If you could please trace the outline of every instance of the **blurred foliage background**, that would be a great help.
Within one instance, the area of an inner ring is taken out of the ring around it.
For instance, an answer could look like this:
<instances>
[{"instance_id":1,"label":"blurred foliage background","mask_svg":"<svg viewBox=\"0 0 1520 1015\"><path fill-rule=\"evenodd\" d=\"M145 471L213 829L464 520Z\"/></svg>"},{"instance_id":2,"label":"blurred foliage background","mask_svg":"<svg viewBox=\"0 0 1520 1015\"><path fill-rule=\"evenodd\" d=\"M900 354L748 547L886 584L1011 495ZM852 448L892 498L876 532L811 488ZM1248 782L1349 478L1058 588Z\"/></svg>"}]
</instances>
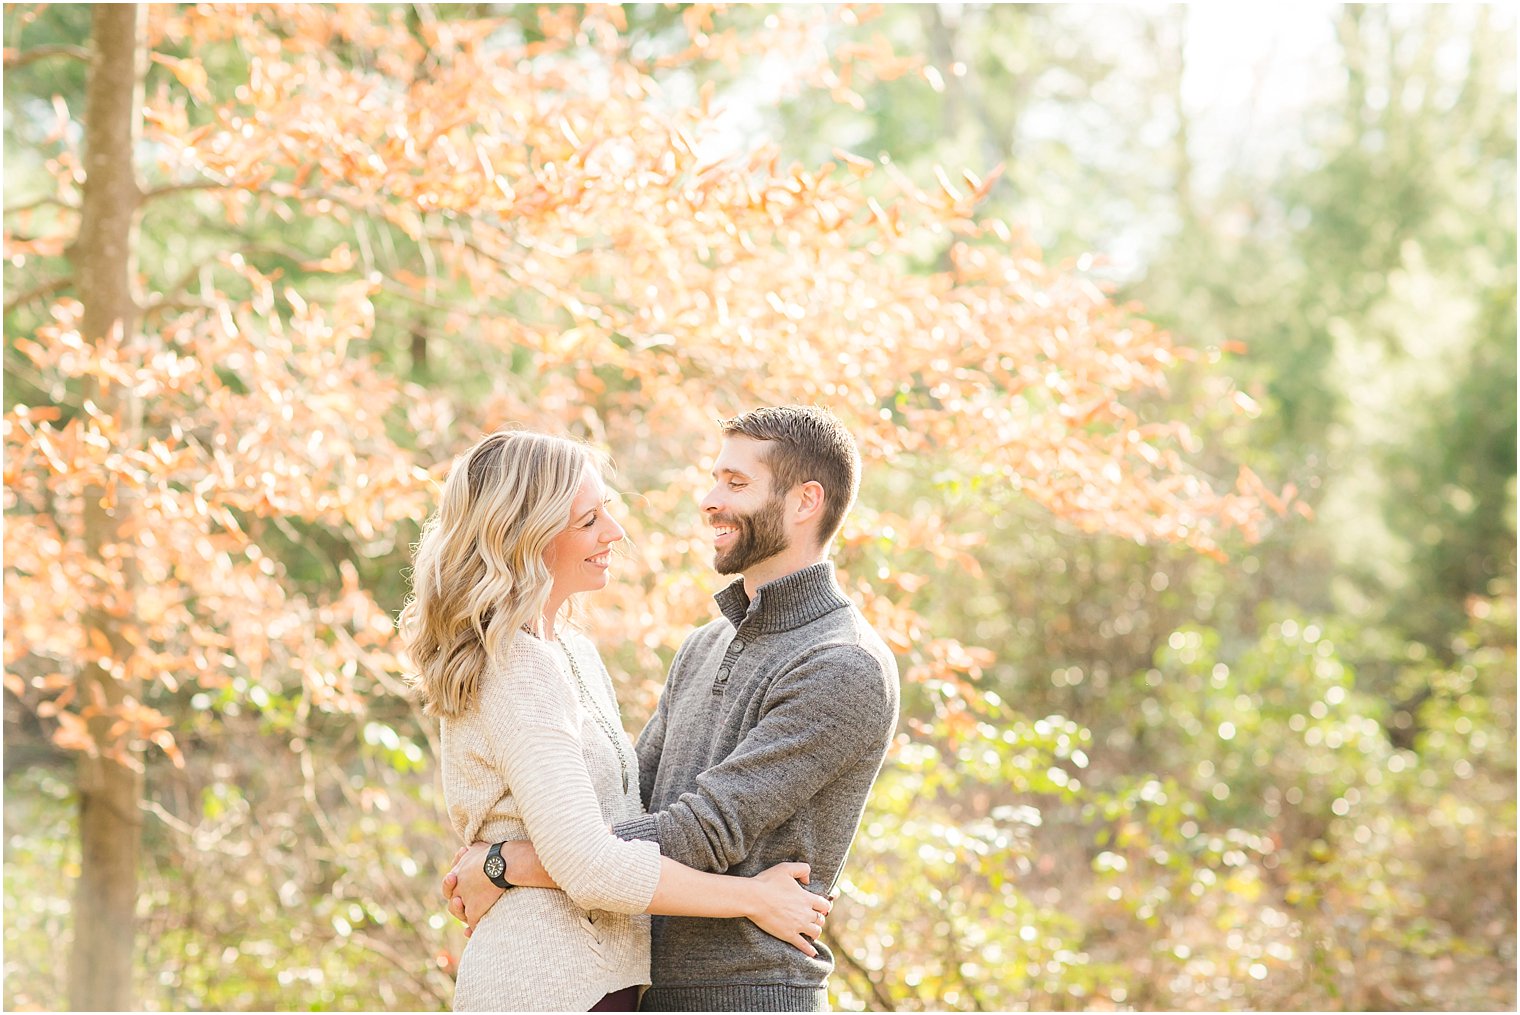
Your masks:
<instances>
[{"instance_id":1,"label":"blurred foliage background","mask_svg":"<svg viewBox=\"0 0 1520 1015\"><path fill-rule=\"evenodd\" d=\"M1228 476L1237 464L1296 488L1307 507L1217 560L1190 549L1086 532L969 470L869 476L862 504L937 502L951 554L853 540L839 555L846 575L889 566L932 578L911 599L927 631L979 649L957 680L905 685L904 724L938 731L905 741L879 779L828 931L839 954L834 1003L843 1010L1154 1009L1514 1009L1515 1002L1516 21L1502 6L1317 6L1235 15L1205 8L947 4L890 6L828 25L827 44L922 57L912 73L836 83L845 96L793 86L784 59L673 71L671 94L696 96L706 79L726 101L736 146L760 135L808 166L842 149L891 163L926 188L938 166L1005 167L982 208L1029 229L1050 258L1091 274L1190 346L1234 349L1223 364L1183 364L1155 399L1182 409L1207 440L1203 467ZM313 711L294 678L272 672L185 694L172 713L187 767L148 759L136 1000L149 1009L446 1008L462 933L440 910L435 886L451 855L428 726L383 688L356 711ZM5 1007L63 1007L70 880L78 869L73 756L54 745L50 721L7 684L5 703ZM352 580L394 613L414 525L374 535L361 552L290 518L280 573L296 589ZM8 66L5 99L7 213L47 170L30 152L54 94L82 103L83 64L51 60ZM480 377L472 363L418 359L406 322L380 307L399 375L467 396ZM628 728L640 729L673 646L606 647L621 679ZM13 342L37 326L7 265L5 405L40 404L48 392ZM6 46L78 45L90 32L85 8L6 9ZM408 18L501 18L502 31L533 40L553 28L529 5L414 6ZM684 9L630 7L628 31L655 53L683 34ZM171 257L199 240L164 218L143 228L144 261ZM763 29L767 9L738 7L722 15L741 32ZM441 459L463 446L432 433L412 448ZM1232 377L1245 402L1220 404L1214 378ZM273 249L290 226L263 222ZM669 590L699 604L705 588ZM934 721L966 715L948 736Z\"/></svg>"}]
</instances>

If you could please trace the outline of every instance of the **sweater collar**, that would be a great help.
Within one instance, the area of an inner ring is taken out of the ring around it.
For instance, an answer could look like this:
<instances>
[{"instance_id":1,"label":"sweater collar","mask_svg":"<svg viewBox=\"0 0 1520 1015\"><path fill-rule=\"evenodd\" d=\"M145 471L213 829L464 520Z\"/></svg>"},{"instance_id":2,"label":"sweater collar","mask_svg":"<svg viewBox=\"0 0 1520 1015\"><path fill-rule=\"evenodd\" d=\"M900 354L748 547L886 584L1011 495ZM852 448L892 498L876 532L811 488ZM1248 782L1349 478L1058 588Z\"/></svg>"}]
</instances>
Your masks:
<instances>
[{"instance_id":1,"label":"sweater collar","mask_svg":"<svg viewBox=\"0 0 1520 1015\"><path fill-rule=\"evenodd\" d=\"M713 596L723 614L736 629L746 622L755 633L773 633L797 628L849 604L836 582L833 562L824 560L760 586L752 600L745 594L742 576Z\"/></svg>"}]
</instances>

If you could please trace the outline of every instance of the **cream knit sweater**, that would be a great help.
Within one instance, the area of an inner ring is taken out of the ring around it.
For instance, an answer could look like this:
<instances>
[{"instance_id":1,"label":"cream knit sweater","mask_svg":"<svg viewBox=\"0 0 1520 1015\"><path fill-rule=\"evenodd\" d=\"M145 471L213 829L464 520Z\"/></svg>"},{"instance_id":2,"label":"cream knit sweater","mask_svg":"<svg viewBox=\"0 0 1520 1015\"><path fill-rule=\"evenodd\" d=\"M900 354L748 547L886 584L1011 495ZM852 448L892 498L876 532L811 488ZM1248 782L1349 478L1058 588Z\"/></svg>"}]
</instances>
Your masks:
<instances>
[{"instance_id":1,"label":"cream knit sweater","mask_svg":"<svg viewBox=\"0 0 1520 1015\"><path fill-rule=\"evenodd\" d=\"M622 726L610 678L590 640L574 632L562 630L557 644L519 632L508 651L483 674L476 701L462 717L442 721L442 779L451 822L462 843L531 839L544 867L563 891L518 887L509 890L479 922L461 958L456 981L454 1010L586 1011L608 992L649 981L650 923L645 915L660 876L660 853L656 843L617 839L608 825L642 814L637 762ZM580 691L564 652L573 652L588 693ZM619 736L616 746L591 710L599 710ZM619 751L628 762L628 787L624 790Z\"/></svg>"}]
</instances>

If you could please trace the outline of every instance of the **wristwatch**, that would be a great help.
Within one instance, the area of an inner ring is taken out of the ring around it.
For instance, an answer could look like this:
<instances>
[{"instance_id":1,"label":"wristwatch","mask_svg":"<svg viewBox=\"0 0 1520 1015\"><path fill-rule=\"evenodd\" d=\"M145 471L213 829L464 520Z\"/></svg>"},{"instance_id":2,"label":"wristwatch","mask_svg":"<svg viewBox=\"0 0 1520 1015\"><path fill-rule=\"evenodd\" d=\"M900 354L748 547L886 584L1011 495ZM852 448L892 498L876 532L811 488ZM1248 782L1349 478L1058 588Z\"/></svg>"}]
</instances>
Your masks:
<instances>
[{"instance_id":1,"label":"wristwatch","mask_svg":"<svg viewBox=\"0 0 1520 1015\"><path fill-rule=\"evenodd\" d=\"M505 878L506 863L500 852L504 842L492 843L489 849L483 864L483 871L491 882L504 890L510 889L515 886Z\"/></svg>"}]
</instances>

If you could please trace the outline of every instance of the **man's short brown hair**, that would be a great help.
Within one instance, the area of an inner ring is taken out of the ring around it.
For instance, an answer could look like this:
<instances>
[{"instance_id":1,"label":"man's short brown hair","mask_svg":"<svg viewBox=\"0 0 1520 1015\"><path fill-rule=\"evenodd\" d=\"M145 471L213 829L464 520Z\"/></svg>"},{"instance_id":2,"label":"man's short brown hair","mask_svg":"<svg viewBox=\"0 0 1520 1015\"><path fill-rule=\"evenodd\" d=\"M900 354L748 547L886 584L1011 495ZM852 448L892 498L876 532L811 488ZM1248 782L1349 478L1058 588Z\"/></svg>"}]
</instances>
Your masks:
<instances>
[{"instance_id":1,"label":"man's short brown hair","mask_svg":"<svg viewBox=\"0 0 1520 1015\"><path fill-rule=\"evenodd\" d=\"M852 435L834 415L821 407L792 405L760 408L720 422L724 437L739 436L771 443L765 460L773 476L773 496L779 496L803 483L815 480L822 487L825 497L819 528L819 545L826 545L837 533L858 492L860 471L860 456Z\"/></svg>"}]
</instances>

